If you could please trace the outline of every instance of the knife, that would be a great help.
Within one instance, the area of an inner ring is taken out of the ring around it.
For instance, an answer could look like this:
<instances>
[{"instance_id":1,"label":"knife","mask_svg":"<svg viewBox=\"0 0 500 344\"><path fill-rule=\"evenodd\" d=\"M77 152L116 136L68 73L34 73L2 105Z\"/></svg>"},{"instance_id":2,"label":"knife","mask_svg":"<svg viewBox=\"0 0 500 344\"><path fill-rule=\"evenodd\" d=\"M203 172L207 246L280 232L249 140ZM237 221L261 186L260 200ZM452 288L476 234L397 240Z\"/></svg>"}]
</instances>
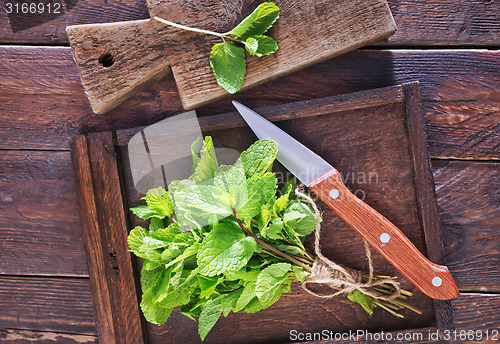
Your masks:
<instances>
[{"instance_id":1,"label":"knife","mask_svg":"<svg viewBox=\"0 0 500 344\"><path fill-rule=\"evenodd\" d=\"M277 160L311 190L380 253L412 283L424 293L433 299L448 300L459 296L459 291L447 267L433 263L426 258L397 227L375 210L351 193L344 184L338 171L322 158L269 121L250 109L233 100L234 105L240 114L259 139L268 139L276 142L278 149Z\"/></svg>"}]
</instances>

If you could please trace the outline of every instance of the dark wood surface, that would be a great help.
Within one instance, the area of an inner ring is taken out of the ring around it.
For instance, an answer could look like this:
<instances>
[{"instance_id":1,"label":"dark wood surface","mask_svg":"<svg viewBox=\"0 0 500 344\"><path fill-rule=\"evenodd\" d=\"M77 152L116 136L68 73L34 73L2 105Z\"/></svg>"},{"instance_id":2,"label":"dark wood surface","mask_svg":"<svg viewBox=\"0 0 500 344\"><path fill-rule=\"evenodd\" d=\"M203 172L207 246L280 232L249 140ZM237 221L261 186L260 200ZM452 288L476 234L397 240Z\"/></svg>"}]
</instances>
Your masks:
<instances>
[{"instance_id":1,"label":"dark wood surface","mask_svg":"<svg viewBox=\"0 0 500 344\"><path fill-rule=\"evenodd\" d=\"M92 312L92 300L81 296L79 284L85 281L88 295L90 288L78 218L78 205L72 179L69 140L75 134L148 125L182 110L173 79L167 77L105 116L94 115L88 106L67 42L65 27L72 24L143 19L149 16L142 0L103 1L99 0L80 0L72 9L65 6L65 14L42 23L29 17L19 18L12 23L3 6L0 15L0 150L0 272L3 276L0 298L0 341L8 343L95 342L96 324L88 315ZM415 80L421 80L422 96L437 196L445 260L463 294L452 303L456 329L485 330L499 328L499 311L500 274L498 224L500 199L498 190L500 101L499 2L486 0L456 1L388 0L399 30L388 41L373 45L375 50L357 51L296 73L235 97L250 106L254 107L346 93ZM232 110L229 101L220 101L199 110L203 116ZM61 298L81 302L67 313L58 311L65 303ZM12 46L31 43L35 46ZM53 44L66 47L46 47Z\"/></svg>"},{"instance_id":2,"label":"dark wood surface","mask_svg":"<svg viewBox=\"0 0 500 344\"><path fill-rule=\"evenodd\" d=\"M445 2L437 0L388 0L389 5L393 13L398 29L397 33L389 39L389 45L452 45L493 46L498 45L500 38L500 24L499 20L500 4L494 0L449 1ZM48 16L44 21L36 17L25 16L17 18L13 23L9 22L9 17L5 11L0 12L0 42L4 44L35 44L53 45L69 44L65 30L66 25L102 23L146 19L149 15L144 1L138 0L107 1L103 0L82 0L70 2L76 6L68 6L62 2L66 14L59 16Z\"/></svg>"}]
</instances>

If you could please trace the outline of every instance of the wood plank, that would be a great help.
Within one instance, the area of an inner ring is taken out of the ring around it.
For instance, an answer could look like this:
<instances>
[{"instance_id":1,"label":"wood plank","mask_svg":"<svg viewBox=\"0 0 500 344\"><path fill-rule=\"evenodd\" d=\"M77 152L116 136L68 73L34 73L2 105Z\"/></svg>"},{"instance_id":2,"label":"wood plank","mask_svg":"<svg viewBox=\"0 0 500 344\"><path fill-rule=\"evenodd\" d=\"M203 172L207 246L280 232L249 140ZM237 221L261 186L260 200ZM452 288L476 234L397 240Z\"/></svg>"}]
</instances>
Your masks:
<instances>
[{"instance_id":1,"label":"wood plank","mask_svg":"<svg viewBox=\"0 0 500 344\"><path fill-rule=\"evenodd\" d=\"M468 45L498 45L500 38L500 23L498 15L500 11L500 4L496 1L472 0L459 2L455 1L423 0L389 0L389 5L393 13L399 31L389 40L389 44L400 45L433 44ZM0 44L69 44L65 31L66 25L112 22L143 19L149 17L144 1L136 0L117 1L89 0L80 0L68 8L68 2L61 2L64 9L64 15L58 16L17 16L12 22L5 11L0 12Z\"/></svg>"},{"instance_id":2,"label":"wood plank","mask_svg":"<svg viewBox=\"0 0 500 344\"><path fill-rule=\"evenodd\" d=\"M73 143L72 155L80 201L82 225L82 229L84 233L84 242L89 264L89 270L94 298L95 315L100 339L105 343L144 343L144 338L137 294L131 258L127 242L127 226L121 189L121 185L117 162L117 155L111 133L97 133L91 135L87 138L83 136L76 137Z\"/></svg>"},{"instance_id":3,"label":"wood plank","mask_svg":"<svg viewBox=\"0 0 500 344\"><path fill-rule=\"evenodd\" d=\"M496 294L479 294L465 293L458 298L452 301L454 314L456 320L455 323L457 331L464 330L475 330L490 330L490 336L491 334L491 330L497 330L497 337L496 341L490 341L497 343L500 337L500 316L500 295Z\"/></svg>"},{"instance_id":4,"label":"wood plank","mask_svg":"<svg viewBox=\"0 0 500 344\"><path fill-rule=\"evenodd\" d=\"M9 328L26 329L40 331L50 331L96 335L96 329L93 316L90 283L88 279L27 277L11 276L0 276L0 328Z\"/></svg>"},{"instance_id":5,"label":"wood plank","mask_svg":"<svg viewBox=\"0 0 500 344\"><path fill-rule=\"evenodd\" d=\"M0 156L0 274L25 275L88 276L82 241L82 236L78 213L78 207L69 152L37 151L1 151Z\"/></svg>"},{"instance_id":6,"label":"wood plank","mask_svg":"<svg viewBox=\"0 0 500 344\"><path fill-rule=\"evenodd\" d=\"M500 237L498 228L500 216L500 164L434 160L433 165L435 183L445 252L445 259L461 291L489 292L500 292Z\"/></svg>"},{"instance_id":7,"label":"wood plank","mask_svg":"<svg viewBox=\"0 0 500 344\"><path fill-rule=\"evenodd\" d=\"M262 87L240 94L234 98L251 107L329 96L397 84L420 79L431 156L481 159L500 159L498 124L500 120L500 94L497 86L500 82L500 72L497 67L500 62L500 51L460 50L420 51L415 50L395 51L357 51L325 62L269 83ZM47 149L67 149L69 137L78 133L135 127L154 123L165 116L183 111L173 80L167 77L103 116L93 114L83 91L69 48L11 47L1 47L0 52L0 69L2 113L0 120L0 148ZM234 111L229 98L199 109L198 114L203 115Z\"/></svg>"},{"instance_id":8,"label":"wood plank","mask_svg":"<svg viewBox=\"0 0 500 344\"><path fill-rule=\"evenodd\" d=\"M77 344L98 344L98 340L97 336L51 332L34 331L11 329L0 329L0 340L5 344L21 344L25 343L48 344L58 343Z\"/></svg>"}]
</instances>

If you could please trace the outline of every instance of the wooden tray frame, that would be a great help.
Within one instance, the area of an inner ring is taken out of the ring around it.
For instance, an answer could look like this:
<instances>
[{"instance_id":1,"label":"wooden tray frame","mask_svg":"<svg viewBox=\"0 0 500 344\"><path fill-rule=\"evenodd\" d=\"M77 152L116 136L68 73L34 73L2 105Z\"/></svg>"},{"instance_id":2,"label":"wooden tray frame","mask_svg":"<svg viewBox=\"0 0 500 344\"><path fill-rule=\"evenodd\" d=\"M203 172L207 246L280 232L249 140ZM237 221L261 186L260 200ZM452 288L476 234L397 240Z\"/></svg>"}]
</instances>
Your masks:
<instances>
[{"instance_id":1,"label":"wooden tray frame","mask_svg":"<svg viewBox=\"0 0 500 344\"><path fill-rule=\"evenodd\" d=\"M117 132L104 132L78 136L72 140L71 151L75 174L75 179L79 200L83 235L93 296L95 315L100 343L146 343L148 338L145 323L139 308L140 290L135 272L135 259L132 258L127 245L128 211L119 153L117 147L126 143L131 136L142 128L136 128ZM444 259L434 187L427 147L423 116L420 100L420 89L418 81L402 85L315 100L262 108L258 111L273 121L289 119L288 114L292 106L296 116L312 102L324 107L324 112L339 112L398 102L403 102L406 112L406 126L408 137L411 143L410 154L413 165L413 176L419 215L424 232L428 258L435 263L444 264ZM406 330L406 332L419 332L453 330L453 315L450 301L440 301L434 300L436 327ZM203 132L237 125L244 126L243 120L235 124L234 113L199 118Z\"/></svg>"}]
</instances>

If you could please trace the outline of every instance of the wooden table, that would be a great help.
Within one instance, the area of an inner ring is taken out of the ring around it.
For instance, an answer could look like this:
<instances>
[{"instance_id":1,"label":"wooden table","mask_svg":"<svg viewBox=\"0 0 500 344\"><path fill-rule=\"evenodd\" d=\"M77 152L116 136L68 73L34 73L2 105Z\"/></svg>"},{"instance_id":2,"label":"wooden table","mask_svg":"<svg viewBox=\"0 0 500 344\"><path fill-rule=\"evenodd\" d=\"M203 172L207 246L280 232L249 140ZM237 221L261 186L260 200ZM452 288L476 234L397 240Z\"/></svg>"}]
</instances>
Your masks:
<instances>
[{"instance_id":1,"label":"wooden table","mask_svg":"<svg viewBox=\"0 0 500 344\"><path fill-rule=\"evenodd\" d=\"M63 2L64 13L52 20L34 22L30 18L11 20L3 7L0 13L0 188L0 342L5 343L44 342L97 343L96 329L69 149L69 139L75 134L148 125L182 110L173 79L169 76L106 115L94 115L83 92L64 29L69 24L118 21L147 18L147 9L141 0L84 0ZM331 60L234 97L252 107L327 96L392 85L414 80L420 80L446 260L462 295L452 302L457 330L492 330L500 327L500 63L500 2L495 0L444 1L426 0L389 0L399 31L389 40ZM206 115L233 110L228 99L200 108L198 114Z\"/></svg>"}]
</instances>

